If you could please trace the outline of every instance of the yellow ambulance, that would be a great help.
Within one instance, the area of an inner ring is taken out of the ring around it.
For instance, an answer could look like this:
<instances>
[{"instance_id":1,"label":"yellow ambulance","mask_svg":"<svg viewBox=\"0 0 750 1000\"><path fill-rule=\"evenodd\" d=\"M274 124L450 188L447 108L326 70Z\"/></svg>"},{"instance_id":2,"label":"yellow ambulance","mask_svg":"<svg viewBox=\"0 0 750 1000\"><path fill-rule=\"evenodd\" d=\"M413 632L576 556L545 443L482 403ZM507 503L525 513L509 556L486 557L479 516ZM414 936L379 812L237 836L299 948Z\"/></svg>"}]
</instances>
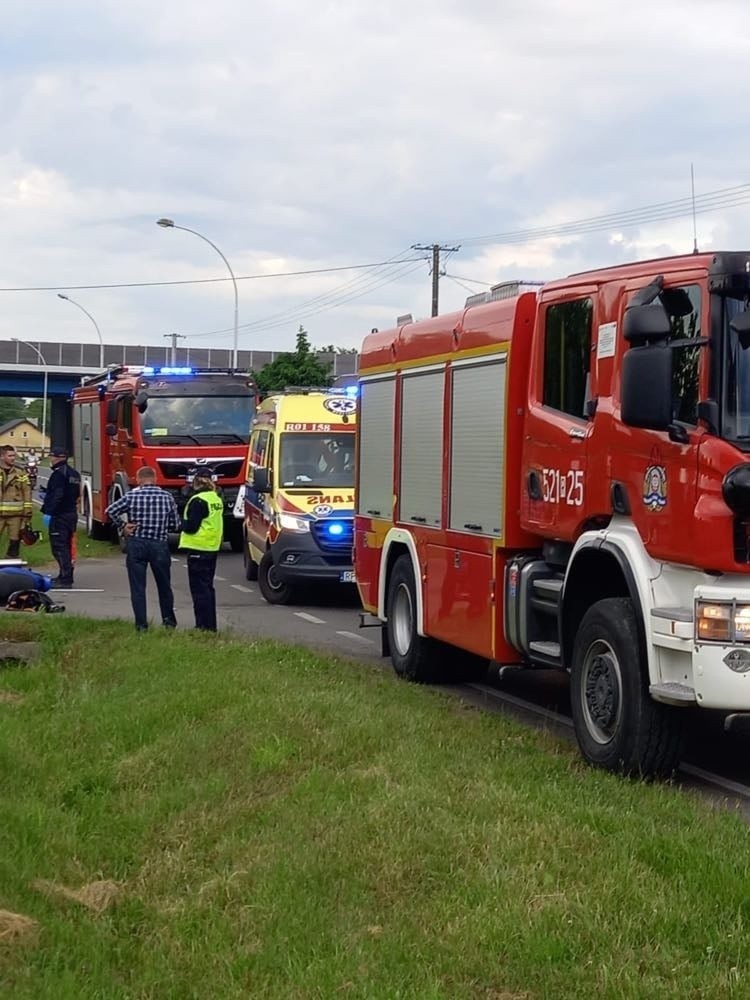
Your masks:
<instances>
[{"instance_id":1,"label":"yellow ambulance","mask_svg":"<svg viewBox=\"0 0 750 1000\"><path fill-rule=\"evenodd\" d=\"M257 409L251 427L244 493L243 553L246 579L257 580L263 597L271 604L289 604L302 586L323 583L354 584L352 555L353 541L356 408L356 387L341 389L294 388L267 396Z\"/></svg>"}]
</instances>

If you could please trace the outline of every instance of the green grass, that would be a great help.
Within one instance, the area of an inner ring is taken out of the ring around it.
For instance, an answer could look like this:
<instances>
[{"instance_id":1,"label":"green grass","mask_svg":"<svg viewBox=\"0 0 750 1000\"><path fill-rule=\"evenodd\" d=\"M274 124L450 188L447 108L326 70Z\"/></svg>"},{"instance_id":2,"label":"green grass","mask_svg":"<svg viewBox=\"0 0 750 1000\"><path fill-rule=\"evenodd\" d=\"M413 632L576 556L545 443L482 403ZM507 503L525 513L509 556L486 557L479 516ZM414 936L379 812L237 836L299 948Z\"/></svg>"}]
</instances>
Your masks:
<instances>
[{"instance_id":1,"label":"green grass","mask_svg":"<svg viewBox=\"0 0 750 1000\"><path fill-rule=\"evenodd\" d=\"M42 533L43 538L32 546L21 545L20 556L33 568L49 568L55 575L57 572L57 564L51 553L49 542L49 533L42 523L42 516L38 508L34 508L33 527ZM120 553L118 547L107 541L94 541L88 537L84 528L79 527L76 537L76 559L96 557L111 557ZM4 558L7 549L7 532L0 540L0 552Z\"/></svg>"},{"instance_id":2,"label":"green grass","mask_svg":"<svg viewBox=\"0 0 750 1000\"><path fill-rule=\"evenodd\" d=\"M749 997L746 921L750 921L750 848L744 823L673 788L627 781L586 769L575 749L506 719L483 714L437 692L397 682L390 673L267 642L185 632L138 635L125 623L8 615L0 631L40 635L46 655L37 666L0 669L0 908L35 919L38 934L0 939L0 994L18 998L336 998L436 998ZM118 884L119 896L100 913L35 883L39 879L73 891L105 879Z\"/></svg>"}]
</instances>

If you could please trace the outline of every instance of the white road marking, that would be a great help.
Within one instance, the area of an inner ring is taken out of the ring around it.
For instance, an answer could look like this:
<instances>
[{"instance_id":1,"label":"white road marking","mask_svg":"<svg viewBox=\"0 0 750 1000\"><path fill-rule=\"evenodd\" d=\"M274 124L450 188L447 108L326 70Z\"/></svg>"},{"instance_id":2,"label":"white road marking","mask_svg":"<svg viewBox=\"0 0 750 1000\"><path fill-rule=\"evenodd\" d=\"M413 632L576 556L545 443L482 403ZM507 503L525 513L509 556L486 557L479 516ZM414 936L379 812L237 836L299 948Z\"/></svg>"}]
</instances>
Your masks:
<instances>
[{"instance_id":1,"label":"white road marking","mask_svg":"<svg viewBox=\"0 0 750 1000\"><path fill-rule=\"evenodd\" d=\"M350 639L355 640L361 643L370 644L374 644L374 641L364 636L361 636L355 633L348 631L343 630L339 631L337 630L336 634Z\"/></svg>"},{"instance_id":2,"label":"white road marking","mask_svg":"<svg viewBox=\"0 0 750 1000\"><path fill-rule=\"evenodd\" d=\"M226 578L216 575L214 577L215 581L226 582Z\"/></svg>"},{"instance_id":3,"label":"white road marking","mask_svg":"<svg viewBox=\"0 0 750 1000\"><path fill-rule=\"evenodd\" d=\"M49 591L53 590L57 593L103 593L105 589L83 589L75 588L53 587Z\"/></svg>"},{"instance_id":4,"label":"white road marking","mask_svg":"<svg viewBox=\"0 0 750 1000\"><path fill-rule=\"evenodd\" d=\"M244 593L254 593L253 589L239 584L233 584L230 586L234 589Z\"/></svg>"},{"instance_id":5,"label":"white road marking","mask_svg":"<svg viewBox=\"0 0 750 1000\"><path fill-rule=\"evenodd\" d=\"M309 614L305 612L295 612L294 614L299 617L311 623L318 624L325 624L325 621L313 615Z\"/></svg>"}]
</instances>

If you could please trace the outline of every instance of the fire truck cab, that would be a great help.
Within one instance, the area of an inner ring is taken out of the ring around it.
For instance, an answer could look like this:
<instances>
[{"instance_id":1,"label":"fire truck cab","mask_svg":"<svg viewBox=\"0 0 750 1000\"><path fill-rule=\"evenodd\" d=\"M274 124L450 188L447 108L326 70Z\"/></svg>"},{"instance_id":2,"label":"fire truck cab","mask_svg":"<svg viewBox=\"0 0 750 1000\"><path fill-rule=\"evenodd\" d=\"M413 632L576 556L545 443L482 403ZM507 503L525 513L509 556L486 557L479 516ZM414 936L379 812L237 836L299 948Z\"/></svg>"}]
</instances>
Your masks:
<instances>
[{"instance_id":1,"label":"fire truck cab","mask_svg":"<svg viewBox=\"0 0 750 1000\"><path fill-rule=\"evenodd\" d=\"M750 253L715 253L670 258L587 272L512 295L474 297L464 310L367 336L361 353L354 567L364 608L383 623L385 646L399 675L417 681L466 676L467 652L500 665L565 669L570 675L573 722L582 754L597 767L639 775L669 775L680 760L683 711L692 707L722 709L730 726L750 708Z\"/></svg>"},{"instance_id":2,"label":"fire truck cab","mask_svg":"<svg viewBox=\"0 0 750 1000\"><path fill-rule=\"evenodd\" d=\"M257 580L262 594L270 604L290 603L301 585L323 583L354 584L352 561L356 405L356 386L354 392L345 390L294 388L268 396L261 404L253 421L248 454L244 501L244 555L247 580Z\"/></svg>"},{"instance_id":3,"label":"fire truck cab","mask_svg":"<svg viewBox=\"0 0 750 1000\"><path fill-rule=\"evenodd\" d=\"M82 510L90 537L116 538L116 529L104 514L107 506L135 486L136 471L144 465L156 469L158 485L173 494L181 511L190 493L189 485L197 470L210 472L225 503L225 539L237 553L242 549L241 526L231 514L241 483L251 420L255 409L256 390L250 375L225 369L202 369L172 366L114 367L85 381L71 392L74 458L82 477Z\"/></svg>"}]
</instances>

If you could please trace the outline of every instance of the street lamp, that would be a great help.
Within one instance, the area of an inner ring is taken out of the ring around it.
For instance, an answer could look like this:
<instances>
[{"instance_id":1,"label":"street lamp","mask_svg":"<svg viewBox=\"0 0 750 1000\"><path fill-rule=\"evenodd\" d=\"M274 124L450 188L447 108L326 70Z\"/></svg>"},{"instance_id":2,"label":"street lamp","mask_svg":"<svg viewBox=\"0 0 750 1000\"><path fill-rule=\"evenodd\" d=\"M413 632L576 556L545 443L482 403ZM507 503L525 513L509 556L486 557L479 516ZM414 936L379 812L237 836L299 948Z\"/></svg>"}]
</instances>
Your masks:
<instances>
[{"instance_id":1,"label":"street lamp","mask_svg":"<svg viewBox=\"0 0 750 1000\"><path fill-rule=\"evenodd\" d=\"M41 363L44 367L43 398L42 423L42 457L44 457L44 443L46 435L46 419L48 386L48 370L46 360L39 349L33 344L12 336L11 341L16 343L23 344L33 350L39 358Z\"/></svg>"},{"instance_id":2,"label":"street lamp","mask_svg":"<svg viewBox=\"0 0 750 1000\"><path fill-rule=\"evenodd\" d=\"M234 316L234 327L233 356L232 367L236 370L238 366L238 295L237 284L234 273L227 259L220 249L209 239L200 233L192 229L182 226L176 225L172 219L162 218L157 221L157 225L163 228L170 228L183 230L197 236L206 242L217 252L224 262L231 276L234 288L234 297L235 301Z\"/></svg>"},{"instance_id":3,"label":"street lamp","mask_svg":"<svg viewBox=\"0 0 750 1000\"><path fill-rule=\"evenodd\" d=\"M58 298L68 301L77 307L88 316L95 328L99 339L100 347L100 356L99 365L102 370L104 367L104 344L101 332L97 323L93 316L79 303L62 293L57 293Z\"/></svg>"}]
</instances>

